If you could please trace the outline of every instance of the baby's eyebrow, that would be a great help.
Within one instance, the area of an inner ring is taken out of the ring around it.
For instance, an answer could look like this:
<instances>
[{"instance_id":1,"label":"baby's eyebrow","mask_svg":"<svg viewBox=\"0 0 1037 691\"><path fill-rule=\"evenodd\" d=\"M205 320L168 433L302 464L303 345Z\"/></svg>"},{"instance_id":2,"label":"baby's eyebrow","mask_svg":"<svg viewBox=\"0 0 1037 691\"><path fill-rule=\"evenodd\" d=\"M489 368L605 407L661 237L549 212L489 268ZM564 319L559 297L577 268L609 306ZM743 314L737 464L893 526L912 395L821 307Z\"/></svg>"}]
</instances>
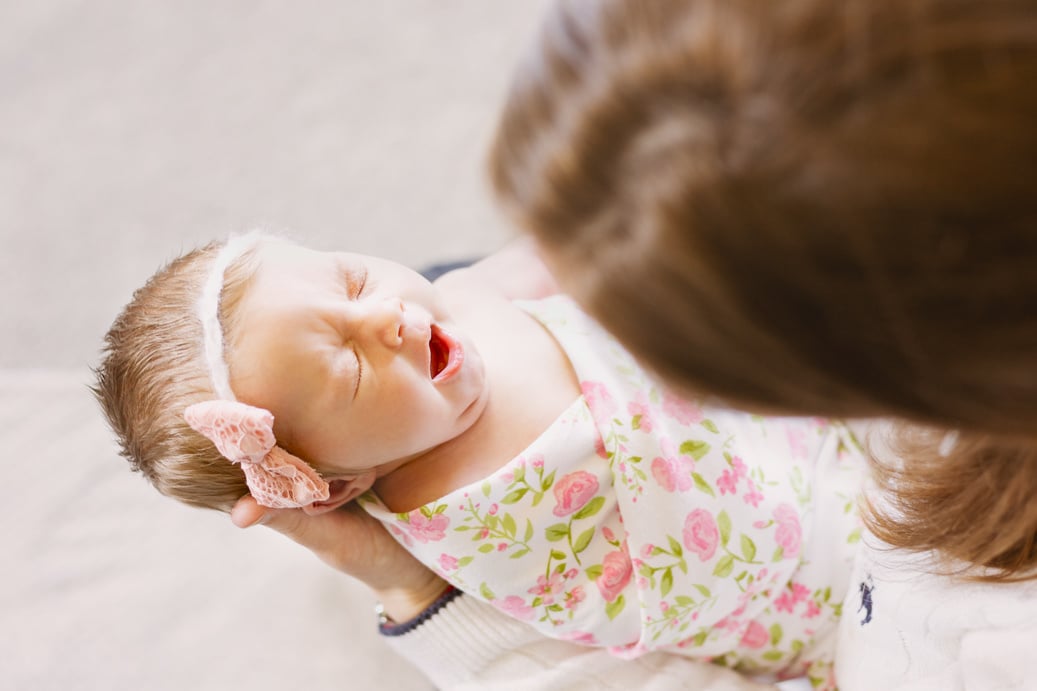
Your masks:
<instances>
[{"instance_id":1,"label":"baby's eyebrow","mask_svg":"<svg viewBox=\"0 0 1037 691\"><path fill-rule=\"evenodd\" d=\"M349 294L352 296L357 293L366 273L366 267L355 262L352 262L343 257L336 258L336 271L347 284L349 288Z\"/></svg>"}]
</instances>

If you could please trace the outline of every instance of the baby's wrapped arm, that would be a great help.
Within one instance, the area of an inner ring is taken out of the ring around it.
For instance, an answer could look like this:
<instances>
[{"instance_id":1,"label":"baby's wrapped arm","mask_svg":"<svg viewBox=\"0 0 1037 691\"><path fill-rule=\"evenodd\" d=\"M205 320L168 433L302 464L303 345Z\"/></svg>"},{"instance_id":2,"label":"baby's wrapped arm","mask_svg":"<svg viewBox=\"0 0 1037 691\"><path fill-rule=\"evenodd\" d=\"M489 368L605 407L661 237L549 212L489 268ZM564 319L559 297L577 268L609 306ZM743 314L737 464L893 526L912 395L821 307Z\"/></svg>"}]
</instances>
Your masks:
<instances>
[{"instance_id":1,"label":"baby's wrapped arm","mask_svg":"<svg viewBox=\"0 0 1037 691\"><path fill-rule=\"evenodd\" d=\"M605 649L582 646L545 637L527 625L513 619L471 596L461 595L406 635L388 638L393 648L420 669L443 691L561 691L579 689L670 691L680 689L703 691L784 691L785 687L758 682L726 668L678 655L661 652L651 653L634 660L626 660L610 655Z\"/></svg>"},{"instance_id":2,"label":"baby's wrapped arm","mask_svg":"<svg viewBox=\"0 0 1037 691\"><path fill-rule=\"evenodd\" d=\"M250 496L240 500L231 513L234 524L244 528L261 522L306 547L332 567L367 583L383 601L388 615L398 622L420 618L421 625L396 627L407 632L387 639L395 650L424 672L441 689L453 691L508 689L529 691L584 688L665 690L696 689L703 691L762 691L779 688L747 679L727 669L675 655L656 653L631 661L618 659L599 648L589 648L544 637L528 626L469 596L460 595L432 613L425 610L441 596L446 584L403 549L378 522L352 504L331 512L310 517L300 510L274 510L258 506Z\"/></svg>"}]
</instances>

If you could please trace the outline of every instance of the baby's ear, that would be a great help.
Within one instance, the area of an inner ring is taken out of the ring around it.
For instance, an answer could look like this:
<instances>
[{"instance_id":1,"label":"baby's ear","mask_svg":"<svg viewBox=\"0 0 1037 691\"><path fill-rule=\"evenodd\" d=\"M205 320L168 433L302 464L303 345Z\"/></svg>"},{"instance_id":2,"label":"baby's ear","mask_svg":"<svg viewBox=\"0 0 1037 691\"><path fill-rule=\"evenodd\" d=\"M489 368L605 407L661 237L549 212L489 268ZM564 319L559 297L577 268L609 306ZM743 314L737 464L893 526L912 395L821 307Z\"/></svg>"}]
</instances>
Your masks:
<instances>
[{"instance_id":1,"label":"baby's ear","mask_svg":"<svg viewBox=\"0 0 1037 691\"><path fill-rule=\"evenodd\" d=\"M308 515L314 516L334 510L351 501L368 490L373 484L376 478L375 470L371 470L356 476L339 477L329 480L330 495L327 500L314 502L301 508Z\"/></svg>"}]
</instances>

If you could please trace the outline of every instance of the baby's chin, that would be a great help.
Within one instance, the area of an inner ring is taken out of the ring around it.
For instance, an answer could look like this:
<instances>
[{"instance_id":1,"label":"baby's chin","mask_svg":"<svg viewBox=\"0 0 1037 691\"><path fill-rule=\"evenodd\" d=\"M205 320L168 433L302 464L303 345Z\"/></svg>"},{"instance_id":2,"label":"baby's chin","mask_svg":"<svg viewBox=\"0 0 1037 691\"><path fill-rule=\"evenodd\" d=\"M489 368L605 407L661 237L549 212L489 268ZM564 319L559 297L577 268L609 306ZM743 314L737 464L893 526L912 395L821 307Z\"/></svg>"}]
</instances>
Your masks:
<instances>
[{"instance_id":1,"label":"baby's chin","mask_svg":"<svg viewBox=\"0 0 1037 691\"><path fill-rule=\"evenodd\" d=\"M462 424L466 422L466 429L476 422L485 410L490 396L490 387L484 362L479 352L470 339L465 339L465 379L466 397L470 402L461 415Z\"/></svg>"}]
</instances>

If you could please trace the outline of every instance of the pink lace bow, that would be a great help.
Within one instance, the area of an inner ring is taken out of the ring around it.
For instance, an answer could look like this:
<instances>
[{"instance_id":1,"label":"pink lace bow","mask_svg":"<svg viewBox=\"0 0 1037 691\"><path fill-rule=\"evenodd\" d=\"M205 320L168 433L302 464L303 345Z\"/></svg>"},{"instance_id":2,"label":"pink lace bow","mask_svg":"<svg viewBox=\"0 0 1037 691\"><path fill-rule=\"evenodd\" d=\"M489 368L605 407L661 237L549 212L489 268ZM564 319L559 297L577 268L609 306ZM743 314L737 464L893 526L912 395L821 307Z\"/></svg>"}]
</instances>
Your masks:
<instances>
[{"instance_id":1,"label":"pink lace bow","mask_svg":"<svg viewBox=\"0 0 1037 691\"><path fill-rule=\"evenodd\" d=\"M233 463L241 463L250 493L260 505L272 508L300 508L329 498L330 492L328 483L305 462L277 446L273 431L274 417L269 411L235 401L214 400L191 405L184 411L184 418L191 427L211 440L223 456Z\"/></svg>"}]
</instances>

